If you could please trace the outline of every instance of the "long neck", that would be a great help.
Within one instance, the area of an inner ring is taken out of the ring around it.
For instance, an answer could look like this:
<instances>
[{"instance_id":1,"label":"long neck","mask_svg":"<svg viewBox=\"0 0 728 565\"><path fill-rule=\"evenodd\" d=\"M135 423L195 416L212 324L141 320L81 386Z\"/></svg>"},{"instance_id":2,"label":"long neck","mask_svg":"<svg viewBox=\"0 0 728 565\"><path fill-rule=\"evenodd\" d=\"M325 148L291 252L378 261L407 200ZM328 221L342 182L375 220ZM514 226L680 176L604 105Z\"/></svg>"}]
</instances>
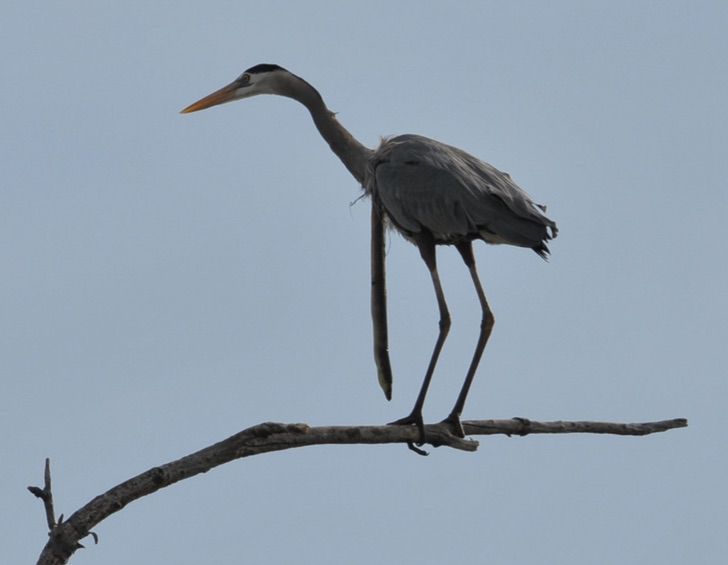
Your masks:
<instances>
[{"instance_id":1,"label":"long neck","mask_svg":"<svg viewBox=\"0 0 728 565\"><path fill-rule=\"evenodd\" d=\"M351 133L338 122L334 113L327 108L321 96L315 88L299 77L291 74L292 80L287 81L285 88L281 94L297 100L308 109L318 130L333 151L359 183L363 184L366 170L367 162L373 151L356 140Z\"/></svg>"}]
</instances>

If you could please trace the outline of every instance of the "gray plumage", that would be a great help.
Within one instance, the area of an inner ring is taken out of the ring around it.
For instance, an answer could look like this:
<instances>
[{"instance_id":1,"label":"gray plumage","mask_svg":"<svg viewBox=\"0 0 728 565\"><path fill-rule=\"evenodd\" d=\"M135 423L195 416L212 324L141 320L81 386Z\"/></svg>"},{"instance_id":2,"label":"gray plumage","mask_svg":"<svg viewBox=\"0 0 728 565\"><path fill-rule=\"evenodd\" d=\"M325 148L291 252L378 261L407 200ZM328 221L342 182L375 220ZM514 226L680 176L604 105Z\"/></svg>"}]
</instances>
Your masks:
<instances>
[{"instance_id":1,"label":"gray plumage","mask_svg":"<svg viewBox=\"0 0 728 565\"><path fill-rule=\"evenodd\" d=\"M509 175L459 149L423 136L408 134L384 140L369 161L365 186L367 191L378 196L388 217L399 231L408 237L425 230L431 232L437 244L453 244L464 240L481 239L492 244L507 244L531 248L544 258L549 252L546 241L556 236L557 230L555 223L544 215L543 209L534 203L529 196L512 181Z\"/></svg>"},{"instance_id":2,"label":"gray plumage","mask_svg":"<svg viewBox=\"0 0 728 565\"><path fill-rule=\"evenodd\" d=\"M503 172L459 149L429 138L416 135L403 135L384 140L376 150L365 147L346 130L327 107L318 91L303 79L274 64L259 64L248 69L234 81L182 110L187 113L224 103L261 94L272 94L293 98L308 109L319 132L342 162L372 199L372 228L371 249L372 281L371 308L373 324L374 355L379 381L387 399L392 397L392 374L388 353L385 277L384 228L388 223L417 246L431 276L440 315L438 336L416 401L411 414L392 423L418 425L421 443L426 441L422 408L435 367L450 327L450 317L436 266L436 245L454 245L461 255L470 273L482 311L482 318L477 344L463 385L453 408L445 421L450 423L455 433L464 435L460 417L480 360L494 324L494 319L478 276L471 241L480 239L492 244L508 244L532 249L545 259L549 252L546 242L557 235L556 224L545 215L545 207L538 205ZM417 453L422 451L410 444Z\"/></svg>"}]
</instances>

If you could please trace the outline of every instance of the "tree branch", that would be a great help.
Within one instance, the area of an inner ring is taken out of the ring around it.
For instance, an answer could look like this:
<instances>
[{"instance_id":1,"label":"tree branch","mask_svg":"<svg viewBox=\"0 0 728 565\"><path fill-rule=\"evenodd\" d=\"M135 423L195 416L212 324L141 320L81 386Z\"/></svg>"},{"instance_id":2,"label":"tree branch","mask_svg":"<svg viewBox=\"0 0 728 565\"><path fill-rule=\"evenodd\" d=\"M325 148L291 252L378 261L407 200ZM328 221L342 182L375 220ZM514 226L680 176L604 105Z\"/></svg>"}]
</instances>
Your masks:
<instances>
[{"instance_id":1,"label":"tree branch","mask_svg":"<svg viewBox=\"0 0 728 565\"><path fill-rule=\"evenodd\" d=\"M419 439L419 430L414 426L341 426L313 427L303 424L263 423L244 430L220 442L177 460L151 469L116 486L92 500L64 521L60 518L56 524L53 515L49 462L46 462L45 488L29 487L32 493L44 500L50 530L49 539L38 560L38 565L59 565L67 563L72 554L81 547L80 540L89 535L97 539L91 528L135 500L168 486L236 459L276 451L312 445L339 444L379 444L406 443L412 448ZM520 418L507 420L474 420L461 422L467 435L517 435L565 433L590 433L640 436L687 426L687 419L676 419L657 422L639 423L579 422L538 422ZM476 451L478 441L453 436L447 424L426 425L427 442L435 447L446 446L466 451Z\"/></svg>"},{"instance_id":2,"label":"tree branch","mask_svg":"<svg viewBox=\"0 0 728 565\"><path fill-rule=\"evenodd\" d=\"M56 525L55 512L53 502L51 481L50 464L50 459L46 458L45 462L44 477L44 487L42 488L34 486L27 487L30 492L43 501L45 510L47 523L49 531L53 531Z\"/></svg>"}]
</instances>

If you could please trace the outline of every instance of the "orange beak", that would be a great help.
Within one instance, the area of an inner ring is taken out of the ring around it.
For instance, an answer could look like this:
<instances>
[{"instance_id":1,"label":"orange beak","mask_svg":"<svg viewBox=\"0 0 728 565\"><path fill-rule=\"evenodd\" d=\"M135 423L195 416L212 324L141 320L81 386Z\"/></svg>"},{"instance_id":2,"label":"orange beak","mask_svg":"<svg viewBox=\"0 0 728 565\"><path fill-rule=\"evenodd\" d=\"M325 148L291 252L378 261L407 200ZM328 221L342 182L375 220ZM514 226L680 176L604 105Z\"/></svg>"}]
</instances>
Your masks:
<instances>
[{"instance_id":1,"label":"orange beak","mask_svg":"<svg viewBox=\"0 0 728 565\"><path fill-rule=\"evenodd\" d=\"M195 102L182 110L180 113L184 114L198 111L217 105L229 102L235 100L235 93L239 85L233 82Z\"/></svg>"}]
</instances>

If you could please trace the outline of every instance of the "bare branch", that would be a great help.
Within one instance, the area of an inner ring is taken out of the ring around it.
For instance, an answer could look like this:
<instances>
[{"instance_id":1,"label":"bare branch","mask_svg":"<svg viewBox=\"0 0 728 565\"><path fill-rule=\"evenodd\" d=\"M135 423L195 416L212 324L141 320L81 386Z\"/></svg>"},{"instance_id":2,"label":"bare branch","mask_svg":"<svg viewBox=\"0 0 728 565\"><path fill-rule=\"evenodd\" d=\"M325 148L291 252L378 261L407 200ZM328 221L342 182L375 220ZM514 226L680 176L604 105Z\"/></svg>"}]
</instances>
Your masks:
<instances>
[{"instance_id":1,"label":"bare branch","mask_svg":"<svg viewBox=\"0 0 728 565\"><path fill-rule=\"evenodd\" d=\"M56 525L51 483L50 462L49 458L45 458L44 481L44 486L43 488L32 486L27 487L30 492L43 501L45 510L47 523L49 531L53 531Z\"/></svg>"},{"instance_id":2,"label":"bare branch","mask_svg":"<svg viewBox=\"0 0 728 565\"><path fill-rule=\"evenodd\" d=\"M466 433L470 435L494 435L498 434L515 435L544 434L581 433L642 436L688 426L688 419L680 418L655 422L639 423L623 423L580 421L563 421L541 422L532 421L522 418L514 418L510 420L483 420L463 422Z\"/></svg>"},{"instance_id":3,"label":"bare branch","mask_svg":"<svg viewBox=\"0 0 728 565\"><path fill-rule=\"evenodd\" d=\"M341 426L313 427L303 424L263 423L244 430L220 442L177 460L151 469L116 486L95 498L73 514L67 521L55 524L50 493L50 470L46 474L46 488L28 487L32 492L44 500L51 530L50 538L39 557L38 564L47 565L65 564L74 552L81 547L80 540L91 534L91 528L135 500L175 483L236 459L276 451L312 445L339 444L412 444L420 439L417 426ZM474 420L461 422L467 435L520 435L552 433L590 433L640 436L687 426L687 419L642 423L576 422L538 422L520 418L507 420ZM451 433L448 424L441 423L425 426L428 443L435 447L446 446L466 451L476 451L478 441L456 437Z\"/></svg>"}]
</instances>

